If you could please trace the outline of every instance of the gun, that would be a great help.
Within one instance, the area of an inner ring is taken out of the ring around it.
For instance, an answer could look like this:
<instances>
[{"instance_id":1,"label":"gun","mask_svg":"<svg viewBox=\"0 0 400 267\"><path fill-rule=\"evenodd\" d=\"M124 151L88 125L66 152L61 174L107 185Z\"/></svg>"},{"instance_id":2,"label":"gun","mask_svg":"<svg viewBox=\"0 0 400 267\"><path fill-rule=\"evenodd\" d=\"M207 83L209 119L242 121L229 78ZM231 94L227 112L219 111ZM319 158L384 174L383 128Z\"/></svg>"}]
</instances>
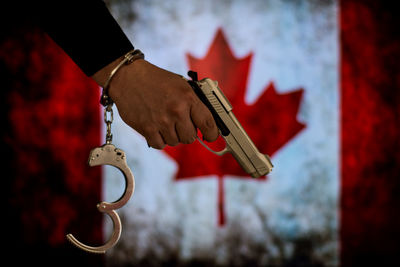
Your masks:
<instances>
[{"instance_id":1,"label":"gun","mask_svg":"<svg viewBox=\"0 0 400 267\"><path fill-rule=\"evenodd\" d=\"M231 104L218 86L218 82L207 78L198 81L197 73L189 70L188 75L193 79L188 81L194 91L201 101L205 104L212 114L222 137L224 138L226 145L225 149L219 151L215 151L208 147L201 139L197 138L203 146L216 155L221 156L226 153L230 152L244 170L254 178L257 178L266 175L272 171L273 166L268 155L261 154L239 122L233 113Z\"/></svg>"}]
</instances>

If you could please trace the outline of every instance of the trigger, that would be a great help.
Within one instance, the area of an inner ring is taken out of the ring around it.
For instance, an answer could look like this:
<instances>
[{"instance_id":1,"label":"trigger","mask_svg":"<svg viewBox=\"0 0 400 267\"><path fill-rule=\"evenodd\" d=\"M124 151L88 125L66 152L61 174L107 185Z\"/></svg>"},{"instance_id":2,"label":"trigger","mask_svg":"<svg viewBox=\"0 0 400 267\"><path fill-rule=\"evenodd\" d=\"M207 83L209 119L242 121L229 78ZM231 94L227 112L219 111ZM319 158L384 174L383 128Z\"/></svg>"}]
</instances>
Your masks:
<instances>
[{"instance_id":1,"label":"trigger","mask_svg":"<svg viewBox=\"0 0 400 267\"><path fill-rule=\"evenodd\" d=\"M220 151L215 151L213 150L209 147L198 137L196 137L199 142L208 150L214 154L220 156L224 155L225 153L229 152L229 150L227 146L222 150Z\"/></svg>"}]
</instances>

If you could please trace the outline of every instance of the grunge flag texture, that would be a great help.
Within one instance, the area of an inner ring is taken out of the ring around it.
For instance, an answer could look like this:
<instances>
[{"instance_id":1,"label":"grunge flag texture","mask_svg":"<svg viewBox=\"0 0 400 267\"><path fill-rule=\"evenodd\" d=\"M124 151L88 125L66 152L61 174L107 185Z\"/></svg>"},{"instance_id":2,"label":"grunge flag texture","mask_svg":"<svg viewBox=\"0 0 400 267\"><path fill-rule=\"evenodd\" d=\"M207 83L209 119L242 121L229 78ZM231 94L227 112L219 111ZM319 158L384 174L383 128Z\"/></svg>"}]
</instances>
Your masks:
<instances>
[{"instance_id":1,"label":"grunge flag texture","mask_svg":"<svg viewBox=\"0 0 400 267\"><path fill-rule=\"evenodd\" d=\"M57 266L381 266L399 264L400 186L400 86L399 63L400 54L399 23L394 7L382 1L238 1L144 1L110 1L105 2L134 45L145 53L147 60L158 66L183 75L189 70L197 71L200 78L208 77L217 81L232 105L234 113L261 152L269 154L275 167L270 175L256 179L249 178L230 155L215 156L198 143L168 147L162 151L149 148L141 136L122 122L114 107L113 143L125 151L136 181L135 193L126 206L119 210L123 227L120 242L103 256L80 252L66 241L65 234L72 233L82 242L92 245L102 245L111 234L112 222L97 211L96 204L102 200L115 201L123 194L125 180L117 169L110 167L89 167L86 162L90 150L104 142L104 128L99 100L100 90L48 36L32 25L2 30L0 44L0 66L2 82L2 109L3 185L6 201L3 216L7 256L16 264L51 264ZM222 149L225 143L220 139L209 145L216 149Z\"/></svg>"}]
</instances>

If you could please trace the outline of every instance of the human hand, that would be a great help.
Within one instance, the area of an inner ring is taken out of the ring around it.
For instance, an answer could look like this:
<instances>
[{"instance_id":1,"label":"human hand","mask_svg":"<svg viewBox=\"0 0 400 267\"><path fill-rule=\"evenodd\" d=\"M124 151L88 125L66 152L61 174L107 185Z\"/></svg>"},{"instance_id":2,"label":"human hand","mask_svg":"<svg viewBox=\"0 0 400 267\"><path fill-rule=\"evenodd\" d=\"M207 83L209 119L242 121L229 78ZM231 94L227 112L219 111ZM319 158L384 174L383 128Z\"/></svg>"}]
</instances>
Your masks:
<instances>
[{"instance_id":1,"label":"human hand","mask_svg":"<svg viewBox=\"0 0 400 267\"><path fill-rule=\"evenodd\" d=\"M128 65L121 67L111 82L109 89L109 96L113 99L124 122L141 134L146 139L149 146L158 149L162 149L167 145L174 146L180 143L187 144L194 142L197 135L197 128L200 130L205 140L211 142L216 140L218 136L218 129L210 112L207 108L198 98L190 86L182 77L178 75L160 68L142 59L138 59ZM101 86L103 86L111 70L121 60L117 60L96 73L92 78Z\"/></svg>"}]
</instances>

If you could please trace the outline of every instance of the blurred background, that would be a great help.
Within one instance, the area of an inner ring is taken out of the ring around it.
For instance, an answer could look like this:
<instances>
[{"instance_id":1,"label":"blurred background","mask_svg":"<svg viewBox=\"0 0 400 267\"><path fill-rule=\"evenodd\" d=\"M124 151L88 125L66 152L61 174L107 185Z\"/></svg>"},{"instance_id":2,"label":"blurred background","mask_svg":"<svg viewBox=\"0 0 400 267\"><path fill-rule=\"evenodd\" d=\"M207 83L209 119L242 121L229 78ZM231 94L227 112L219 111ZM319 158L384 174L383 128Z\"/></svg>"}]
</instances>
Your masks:
<instances>
[{"instance_id":1,"label":"blurred background","mask_svg":"<svg viewBox=\"0 0 400 267\"><path fill-rule=\"evenodd\" d=\"M115 201L123 194L124 178L113 166L89 167L86 162L91 149L104 143L104 128L99 100L100 90L51 39L37 27L21 22L25 9L17 16L3 16L0 46L0 65L2 82L2 138L5 190L6 256L17 266L24 264L50 264L58 266L213 266L379 266L396 265L399 250L400 130L399 22L393 5L376 1L294 0L272 1L206 1L106 0L106 5L135 47L141 49L150 63L185 76L189 70L196 70L201 78L209 77L217 81L232 104L233 111L261 152L269 154L275 167L270 175L255 180L247 176L230 155L216 157L198 143L167 148L161 151L148 148L144 138L123 123L114 106L113 143L126 152L128 163L136 178L135 193L127 205L118 211L122 221L122 235L118 244L104 255L87 254L69 244L64 235L71 233L87 245L102 245L113 231L110 219L97 211L96 204L102 200ZM223 148L223 141L218 139L212 147Z\"/></svg>"}]
</instances>

